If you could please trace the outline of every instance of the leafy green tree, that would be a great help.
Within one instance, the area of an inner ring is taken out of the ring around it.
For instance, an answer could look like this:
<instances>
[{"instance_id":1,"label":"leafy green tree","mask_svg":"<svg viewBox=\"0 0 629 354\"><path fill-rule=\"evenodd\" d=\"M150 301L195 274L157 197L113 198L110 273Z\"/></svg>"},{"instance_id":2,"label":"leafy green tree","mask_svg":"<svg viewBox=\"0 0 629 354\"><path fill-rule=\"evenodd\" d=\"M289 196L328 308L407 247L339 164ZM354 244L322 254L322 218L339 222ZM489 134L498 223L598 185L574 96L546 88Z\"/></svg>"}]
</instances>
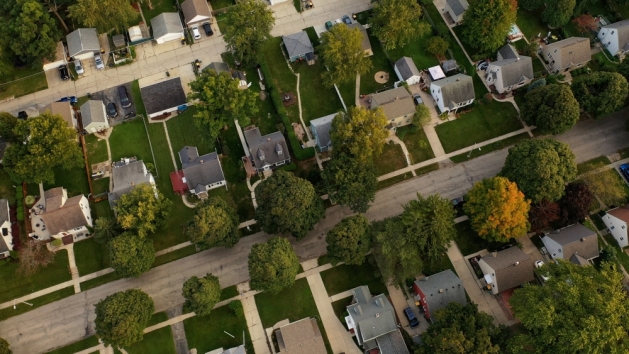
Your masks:
<instances>
[{"instance_id":1,"label":"leafy green tree","mask_svg":"<svg viewBox=\"0 0 629 354\"><path fill-rule=\"evenodd\" d=\"M505 339L505 328L494 326L493 317L483 312L479 312L476 304L470 303L464 306L456 302L452 302L442 309L436 311L434 323L430 325L422 337L422 344L418 354L446 353L450 354L457 353L474 353L497 354L501 352L499 344Z\"/></svg>"},{"instance_id":2,"label":"leafy green tree","mask_svg":"<svg viewBox=\"0 0 629 354\"><path fill-rule=\"evenodd\" d=\"M597 120L608 114L614 112L623 107L629 92L629 86L626 79L620 74L608 72L596 72L588 75L582 75L573 79L571 86L574 96L584 110L591 113Z\"/></svg>"},{"instance_id":3,"label":"leafy green tree","mask_svg":"<svg viewBox=\"0 0 629 354\"><path fill-rule=\"evenodd\" d=\"M13 71L13 64L11 60L11 53L9 53L9 51L7 47L6 47L2 44L0 44L0 78L7 76L9 74ZM2 40L2 36L0 36L0 40ZM0 11L1 14L3 12L1 11Z\"/></svg>"},{"instance_id":4,"label":"leafy green tree","mask_svg":"<svg viewBox=\"0 0 629 354\"><path fill-rule=\"evenodd\" d=\"M152 240L146 237L142 237L129 232L124 232L110 241L109 246L111 267L114 268L117 274L127 278L130 277L137 277L143 273L149 271L155 259L155 253Z\"/></svg>"},{"instance_id":5,"label":"leafy green tree","mask_svg":"<svg viewBox=\"0 0 629 354\"><path fill-rule=\"evenodd\" d=\"M425 47L426 52L440 57L444 56L447 51L449 47L449 42L442 37L438 36L434 36L426 40Z\"/></svg>"},{"instance_id":6,"label":"leafy green tree","mask_svg":"<svg viewBox=\"0 0 629 354\"><path fill-rule=\"evenodd\" d=\"M387 121L383 111L379 108L372 110L361 107L350 107L347 113L339 112L333 120L330 135L335 154L345 153L356 158L359 162L364 163L370 162L381 153L389 133L386 128Z\"/></svg>"},{"instance_id":7,"label":"leafy green tree","mask_svg":"<svg viewBox=\"0 0 629 354\"><path fill-rule=\"evenodd\" d=\"M526 235L529 228L528 215L530 208L530 202L526 200L524 195L518 188L516 184L503 177L493 177L477 182L468 193L464 207L465 213L469 215L472 227L480 236L490 241L507 242L511 239Z\"/></svg>"},{"instance_id":8,"label":"leafy green tree","mask_svg":"<svg viewBox=\"0 0 629 354\"><path fill-rule=\"evenodd\" d=\"M0 339L0 354L12 354L12 350L10 348L9 344L5 339L1 338Z\"/></svg>"},{"instance_id":9,"label":"leafy green tree","mask_svg":"<svg viewBox=\"0 0 629 354\"><path fill-rule=\"evenodd\" d=\"M412 279L423 270L423 264L420 249L415 238L410 239L405 236L405 227L401 223L399 218L385 220L384 229L375 233L375 243L374 254L382 275L383 279L388 280L392 278L395 283L403 282L407 279Z\"/></svg>"},{"instance_id":10,"label":"leafy green tree","mask_svg":"<svg viewBox=\"0 0 629 354\"><path fill-rule=\"evenodd\" d=\"M321 42L319 49L322 60L327 69L322 75L323 81L326 85L331 87L335 84L348 83L355 81L357 74L362 75L366 74L371 69L372 65L371 61L366 55L362 47L362 32L357 28L351 29L344 24L337 24L328 31L321 34Z\"/></svg>"},{"instance_id":11,"label":"leafy green tree","mask_svg":"<svg viewBox=\"0 0 629 354\"><path fill-rule=\"evenodd\" d=\"M326 237L327 249L327 255L333 265L342 262L352 265L353 264L359 265L363 263L371 247L372 237L372 230L368 220L363 215L356 215L345 218L328 232Z\"/></svg>"},{"instance_id":12,"label":"leafy green tree","mask_svg":"<svg viewBox=\"0 0 629 354\"><path fill-rule=\"evenodd\" d=\"M587 353L629 353L629 338L626 334L629 330L629 300L622 286L623 275L611 267L603 267L599 270L591 266L579 266L566 261L559 260L557 264L552 262L544 266L550 275L549 280L542 286L528 284L514 292L510 300L515 317L519 319L528 332L520 335L538 353L556 353L560 354Z\"/></svg>"},{"instance_id":13,"label":"leafy green tree","mask_svg":"<svg viewBox=\"0 0 629 354\"><path fill-rule=\"evenodd\" d=\"M325 211L321 198L316 193L311 183L306 180L296 177L292 173L284 171L275 171L272 176L262 181L256 189L256 199L258 206L256 210L255 217L262 230L270 234L277 234L290 233L298 239L302 239L324 215Z\"/></svg>"},{"instance_id":14,"label":"leafy green tree","mask_svg":"<svg viewBox=\"0 0 629 354\"><path fill-rule=\"evenodd\" d=\"M114 218L108 218L100 217L95 220L94 225L94 231L93 236L95 241L99 243L107 243L123 231Z\"/></svg>"},{"instance_id":15,"label":"leafy green tree","mask_svg":"<svg viewBox=\"0 0 629 354\"><path fill-rule=\"evenodd\" d=\"M250 117L255 115L258 111L257 103L258 95L252 90L240 90L238 80L234 80L229 73L225 72L218 74L213 70L207 70L203 71L197 79L189 83L191 90L188 99L196 102L197 111L194 115L196 125L204 134L207 141L212 142L217 138L221 130L226 125L230 126L234 124L234 120L238 120L241 126L246 126L250 124Z\"/></svg>"},{"instance_id":16,"label":"leafy green tree","mask_svg":"<svg viewBox=\"0 0 629 354\"><path fill-rule=\"evenodd\" d=\"M629 80L629 61L625 61L624 59L621 63L616 66L617 72L624 76L625 78L625 79Z\"/></svg>"},{"instance_id":17,"label":"leafy green tree","mask_svg":"<svg viewBox=\"0 0 629 354\"><path fill-rule=\"evenodd\" d=\"M76 143L76 131L68 126L61 116L44 113L36 117L18 121L13 131L16 138L20 143L13 144L7 147L3 161L4 166L14 182L38 183L43 181L49 183L54 183L54 174L53 169L60 167L64 170L69 170L83 165L82 151Z\"/></svg>"},{"instance_id":18,"label":"leafy green tree","mask_svg":"<svg viewBox=\"0 0 629 354\"><path fill-rule=\"evenodd\" d=\"M354 212L364 213L368 210L370 202L373 202L377 188L377 177L374 165L370 162L361 163L355 158L342 153L335 154L322 173L322 178L330 197L335 201L345 206L349 206Z\"/></svg>"},{"instance_id":19,"label":"leafy green tree","mask_svg":"<svg viewBox=\"0 0 629 354\"><path fill-rule=\"evenodd\" d=\"M9 113L5 112L0 112L0 136L7 142L19 142L19 139L15 136L14 131L18 121L16 117Z\"/></svg>"},{"instance_id":20,"label":"leafy green tree","mask_svg":"<svg viewBox=\"0 0 629 354\"><path fill-rule=\"evenodd\" d=\"M190 309L198 316L205 316L209 315L214 306L220 301L221 289L218 277L211 274L206 274L206 276L201 278L194 276L185 281L183 285L183 296L187 301L190 306Z\"/></svg>"},{"instance_id":21,"label":"leafy green tree","mask_svg":"<svg viewBox=\"0 0 629 354\"><path fill-rule=\"evenodd\" d=\"M156 192L152 186L147 184L143 184L137 186L127 193L122 195L116 202L115 208L117 220L120 226L126 230L133 230L143 237L149 233L153 233L163 226L170 212L172 205L171 201L158 191Z\"/></svg>"},{"instance_id":22,"label":"leafy green tree","mask_svg":"<svg viewBox=\"0 0 629 354\"><path fill-rule=\"evenodd\" d=\"M553 84L545 86L539 87L529 92L525 96L524 103L521 109L521 118L528 124L536 126L538 131L542 134L560 134L565 132L574 126L578 120L580 115L580 111L579 104L568 86L559 84Z\"/></svg>"},{"instance_id":23,"label":"leafy green tree","mask_svg":"<svg viewBox=\"0 0 629 354\"><path fill-rule=\"evenodd\" d=\"M144 292L138 289L131 289L123 292L118 292L108 296L95 305L96 318L95 321L95 330L97 335L106 345L110 345L114 347L127 347L142 340L144 331L154 311L154 304L152 299Z\"/></svg>"},{"instance_id":24,"label":"leafy green tree","mask_svg":"<svg viewBox=\"0 0 629 354\"><path fill-rule=\"evenodd\" d=\"M576 0L545 0L546 7L542 13L542 21L546 23L552 27L560 27L568 23L573 14L576 3Z\"/></svg>"},{"instance_id":25,"label":"leafy green tree","mask_svg":"<svg viewBox=\"0 0 629 354\"><path fill-rule=\"evenodd\" d=\"M377 0L374 5L370 23L373 33L382 43L385 49L389 50L404 46L414 39L422 36L426 34L430 31L430 27L428 23L421 20L422 10L417 1L413 0Z\"/></svg>"},{"instance_id":26,"label":"leafy green tree","mask_svg":"<svg viewBox=\"0 0 629 354\"><path fill-rule=\"evenodd\" d=\"M101 33L105 33L115 29L120 31L136 23L138 19L138 14L132 6L130 0L76 0L76 3L68 7L68 11L70 18L80 23L84 26L90 28L96 28ZM152 20L148 18L145 20L149 21Z\"/></svg>"},{"instance_id":27,"label":"leafy green tree","mask_svg":"<svg viewBox=\"0 0 629 354\"><path fill-rule=\"evenodd\" d=\"M510 150L500 174L515 183L528 199L535 203L545 200L552 202L559 200L563 195L566 183L570 182L576 177L577 171L575 157L567 144L551 139L533 139L520 142Z\"/></svg>"},{"instance_id":28,"label":"leafy green tree","mask_svg":"<svg viewBox=\"0 0 629 354\"><path fill-rule=\"evenodd\" d=\"M532 11L538 9L543 4L543 0L520 0L517 5L529 11Z\"/></svg>"},{"instance_id":29,"label":"leafy green tree","mask_svg":"<svg viewBox=\"0 0 629 354\"><path fill-rule=\"evenodd\" d=\"M239 219L236 211L221 198L217 197L213 197L196 207L195 215L186 232L191 241L206 248L217 247L231 247L239 241L240 233L238 229Z\"/></svg>"},{"instance_id":30,"label":"leafy green tree","mask_svg":"<svg viewBox=\"0 0 629 354\"><path fill-rule=\"evenodd\" d=\"M493 52L503 45L513 23L515 23L517 8L514 1L506 0L477 0L469 3L469 7L465 12L463 16L464 25L462 34L463 40L473 48L481 52Z\"/></svg>"},{"instance_id":31,"label":"leafy green tree","mask_svg":"<svg viewBox=\"0 0 629 354\"><path fill-rule=\"evenodd\" d=\"M294 282L299 269L299 260L290 243L286 238L274 237L266 243L258 244L253 245L248 260L248 266L250 278L250 285L251 289L274 293L278 293L283 289L291 286Z\"/></svg>"},{"instance_id":32,"label":"leafy green tree","mask_svg":"<svg viewBox=\"0 0 629 354\"><path fill-rule=\"evenodd\" d=\"M432 119L431 114L429 109L426 105L422 104L416 106L416 111L413 118L411 125L411 131L416 132L422 127L428 125Z\"/></svg>"},{"instance_id":33,"label":"leafy green tree","mask_svg":"<svg viewBox=\"0 0 629 354\"><path fill-rule=\"evenodd\" d=\"M275 23L273 12L265 3L253 0L238 1L235 6L231 6L226 16L223 37L227 45L227 50L233 52L237 60L247 64L255 62L262 51L263 44L271 37L270 33Z\"/></svg>"}]
</instances>

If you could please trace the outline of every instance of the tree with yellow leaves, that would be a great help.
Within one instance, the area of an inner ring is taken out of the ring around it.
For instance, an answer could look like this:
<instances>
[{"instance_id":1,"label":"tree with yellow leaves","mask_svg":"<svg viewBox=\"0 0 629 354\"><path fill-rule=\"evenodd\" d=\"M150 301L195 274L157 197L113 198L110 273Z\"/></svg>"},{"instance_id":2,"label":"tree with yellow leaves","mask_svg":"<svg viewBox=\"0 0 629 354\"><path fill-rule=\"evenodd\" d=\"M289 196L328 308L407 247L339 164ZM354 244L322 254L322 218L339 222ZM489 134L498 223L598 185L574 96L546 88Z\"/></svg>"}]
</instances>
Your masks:
<instances>
[{"instance_id":1,"label":"tree with yellow leaves","mask_svg":"<svg viewBox=\"0 0 629 354\"><path fill-rule=\"evenodd\" d=\"M528 215L530 207L530 201L526 200L524 195L518 188L516 184L503 177L494 177L477 182L467 195L464 207L465 213L469 216L472 227L480 236L490 241L507 242L511 239L525 235L529 228Z\"/></svg>"}]
</instances>

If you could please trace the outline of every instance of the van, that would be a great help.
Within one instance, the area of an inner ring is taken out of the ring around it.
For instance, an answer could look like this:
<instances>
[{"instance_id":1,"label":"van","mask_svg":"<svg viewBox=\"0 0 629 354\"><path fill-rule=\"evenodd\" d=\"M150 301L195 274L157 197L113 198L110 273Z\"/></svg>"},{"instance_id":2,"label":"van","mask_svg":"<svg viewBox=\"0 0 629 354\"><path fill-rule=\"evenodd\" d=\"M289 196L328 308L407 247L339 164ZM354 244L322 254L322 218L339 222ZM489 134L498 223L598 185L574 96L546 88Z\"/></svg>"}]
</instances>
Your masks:
<instances>
[{"instance_id":1,"label":"van","mask_svg":"<svg viewBox=\"0 0 629 354\"><path fill-rule=\"evenodd\" d=\"M128 94L127 90L125 86L119 86L118 89L121 105L123 108L127 108L131 107L131 101L128 95Z\"/></svg>"},{"instance_id":2,"label":"van","mask_svg":"<svg viewBox=\"0 0 629 354\"><path fill-rule=\"evenodd\" d=\"M410 323L410 327L413 328L417 327L419 324L419 322L414 313L411 307L407 307L404 311L405 314Z\"/></svg>"}]
</instances>

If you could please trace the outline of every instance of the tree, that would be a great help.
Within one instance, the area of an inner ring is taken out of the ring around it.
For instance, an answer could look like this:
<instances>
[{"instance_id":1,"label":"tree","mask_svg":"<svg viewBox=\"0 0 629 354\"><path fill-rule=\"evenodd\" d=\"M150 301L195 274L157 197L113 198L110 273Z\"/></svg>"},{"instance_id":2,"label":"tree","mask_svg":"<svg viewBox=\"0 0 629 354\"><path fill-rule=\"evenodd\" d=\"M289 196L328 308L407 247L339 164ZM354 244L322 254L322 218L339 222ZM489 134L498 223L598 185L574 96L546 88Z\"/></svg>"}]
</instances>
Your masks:
<instances>
[{"instance_id":1,"label":"tree","mask_svg":"<svg viewBox=\"0 0 629 354\"><path fill-rule=\"evenodd\" d=\"M59 12L64 6L71 4L74 0L42 0L43 4L48 8L50 12L54 13L56 17L59 22L63 27L66 33L69 33L70 31L67 25L64 20L61 16Z\"/></svg>"},{"instance_id":2,"label":"tree","mask_svg":"<svg viewBox=\"0 0 629 354\"><path fill-rule=\"evenodd\" d=\"M355 82L357 74L364 75L371 69L372 65L371 61L366 55L362 47L362 43L363 33L357 28L351 29L344 24L337 24L328 31L321 34L321 42L319 49L323 64L329 69L322 74L323 82L330 87L336 84Z\"/></svg>"},{"instance_id":3,"label":"tree","mask_svg":"<svg viewBox=\"0 0 629 354\"><path fill-rule=\"evenodd\" d=\"M233 52L237 60L244 63L252 63L257 60L264 44L271 37L270 33L275 23L273 12L265 3L253 0L243 0L230 7L225 20L225 30L221 32L226 43L227 50Z\"/></svg>"},{"instance_id":4,"label":"tree","mask_svg":"<svg viewBox=\"0 0 629 354\"><path fill-rule=\"evenodd\" d=\"M345 218L328 232L326 237L327 249L327 255L333 265L339 262L343 262L350 265L354 264L359 265L365 261L365 258L371 247L372 237L372 230L368 220L363 215L356 215Z\"/></svg>"},{"instance_id":5,"label":"tree","mask_svg":"<svg viewBox=\"0 0 629 354\"><path fill-rule=\"evenodd\" d=\"M14 130L17 124L17 118L11 114L6 112L0 112L0 135L5 141L10 142L20 142L15 135Z\"/></svg>"},{"instance_id":6,"label":"tree","mask_svg":"<svg viewBox=\"0 0 629 354\"><path fill-rule=\"evenodd\" d=\"M115 208L118 222L123 229L136 231L140 237L144 237L149 233L153 233L164 224L170 212L172 202L157 191L150 185L143 184L135 187L129 192L122 195L116 202Z\"/></svg>"},{"instance_id":7,"label":"tree","mask_svg":"<svg viewBox=\"0 0 629 354\"><path fill-rule=\"evenodd\" d=\"M572 182L568 184L565 189L565 193L558 203L560 210L560 214L559 214L562 225L568 225L583 221L589 214L589 209L593 200L593 196L587 183Z\"/></svg>"},{"instance_id":8,"label":"tree","mask_svg":"<svg viewBox=\"0 0 629 354\"><path fill-rule=\"evenodd\" d=\"M220 301L221 293L221 289L218 277L211 274L206 274L206 276L201 278L194 276L185 281L183 285L183 296L189 304L192 311L195 312L197 316L208 316L214 307Z\"/></svg>"},{"instance_id":9,"label":"tree","mask_svg":"<svg viewBox=\"0 0 629 354\"><path fill-rule=\"evenodd\" d=\"M629 92L629 86L626 79L620 74L616 73L599 71L588 75L582 75L575 78L572 82L571 86L574 96L584 110L593 115L595 119L599 119L608 114L614 112L623 107Z\"/></svg>"},{"instance_id":10,"label":"tree","mask_svg":"<svg viewBox=\"0 0 629 354\"><path fill-rule=\"evenodd\" d=\"M19 262L17 270L17 273L24 276L29 276L36 273L41 268L43 268L54 262L55 254L54 252L50 252L42 243L37 243L30 240L23 244L18 253Z\"/></svg>"},{"instance_id":11,"label":"tree","mask_svg":"<svg viewBox=\"0 0 629 354\"><path fill-rule=\"evenodd\" d=\"M101 217L96 219L94 225L94 231L93 236L95 241L99 243L107 243L122 232L122 231L115 218L107 218Z\"/></svg>"},{"instance_id":12,"label":"tree","mask_svg":"<svg viewBox=\"0 0 629 354\"><path fill-rule=\"evenodd\" d=\"M13 144L7 147L2 163L14 182L37 183L41 182L54 183L54 176L53 169L58 168L69 170L83 165L82 151L76 143L76 131L68 126L61 116L44 113L36 117L18 121L13 133L21 143Z\"/></svg>"},{"instance_id":13,"label":"tree","mask_svg":"<svg viewBox=\"0 0 629 354\"><path fill-rule=\"evenodd\" d=\"M284 171L276 171L272 176L264 180L256 189L256 199L258 206L255 212L255 218L263 231L272 234L290 233L298 239L302 239L324 215L325 211L321 199L316 193L311 183L304 179L296 177L292 173Z\"/></svg>"},{"instance_id":14,"label":"tree","mask_svg":"<svg viewBox=\"0 0 629 354\"><path fill-rule=\"evenodd\" d=\"M629 329L629 302L621 282L624 276L611 267L603 267L599 270L592 266L580 266L559 259L557 264L552 262L544 266L550 274L549 280L542 286L527 284L513 293L510 303L515 315L529 332L523 335L529 344L540 353L625 353L629 351L629 341L626 336Z\"/></svg>"},{"instance_id":15,"label":"tree","mask_svg":"<svg viewBox=\"0 0 629 354\"><path fill-rule=\"evenodd\" d=\"M329 194L330 198L342 205L348 206L355 212L364 213L368 210L370 202L373 202L377 188L377 177L375 168L372 162L368 162L362 163L354 158L342 152L336 153L321 174L325 187Z\"/></svg>"},{"instance_id":16,"label":"tree","mask_svg":"<svg viewBox=\"0 0 629 354\"><path fill-rule=\"evenodd\" d=\"M543 4L543 0L520 0L519 2L518 0L518 5L525 9L529 11L533 11L537 9Z\"/></svg>"},{"instance_id":17,"label":"tree","mask_svg":"<svg viewBox=\"0 0 629 354\"><path fill-rule=\"evenodd\" d=\"M553 202L559 200L563 195L566 183L571 181L576 177L577 171L575 157L567 144L551 139L534 139L520 142L510 149L500 175L516 183L518 187L532 203L537 203L544 199Z\"/></svg>"},{"instance_id":18,"label":"tree","mask_svg":"<svg viewBox=\"0 0 629 354\"><path fill-rule=\"evenodd\" d=\"M572 21L575 25L577 29L580 33L586 34L597 29L597 21L592 15L588 14L583 14L574 18Z\"/></svg>"},{"instance_id":19,"label":"tree","mask_svg":"<svg viewBox=\"0 0 629 354\"><path fill-rule=\"evenodd\" d=\"M434 36L425 41L425 48L426 52L439 57L443 57L447 51L449 47L449 42L443 38L439 36Z\"/></svg>"},{"instance_id":20,"label":"tree","mask_svg":"<svg viewBox=\"0 0 629 354\"><path fill-rule=\"evenodd\" d=\"M574 9L576 4L576 0L545 0L546 7L542 13L542 21L546 23L552 27L560 27L568 23L573 14Z\"/></svg>"},{"instance_id":21,"label":"tree","mask_svg":"<svg viewBox=\"0 0 629 354\"><path fill-rule=\"evenodd\" d=\"M531 226L531 232L539 233L551 227L551 223L560 219L560 208L557 202L550 202L546 200L542 200L541 202L531 205L531 208L529 212L529 222Z\"/></svg>"},{"instance_id":22,"label":"tree","mask_svg":"<svg viewBox=\"0 0 629 354\"><path fill-rule=\"evenodd\" d=\"M118 292L108 296L95 305L95 311L96 315L95 324L95 330L97 335L107 346L110 345L114 347L127 347L142 340L144 331L154 311L154 304L152 299L144 292L138 289L132 289L122 292Z\"/></svg>"},{"instance_id":23,"label":"tree","mask_svg":"<svg viewBox=\"0 0 629 354\"><path fill-rule=\"evenodd\" d=\"M234 120L238 120L241 126L246 126L250 124L250 117L255 115L258 111L257 103L258 95L252 90L243 90L239 88L238 80L234 80L229 73L224 72L219 74L216 71L208 69L203 71L194 81L190 82L191 93L189 94L188 99L196 102L197 111L194 115L196 126L204 133L206 141L213 142L218 136L220 131L226 125L231 126L234 124Z\"/></svg>"},{"instance_id":24,"label":"tree","mask_svg":"<svg viewBox=\"0 0 629 354\"><path fill-rule=\"evenodd\" d=\"M462 34L463 40L473 48L481 52L493 52L503 45L512 25L516 19L516 12L517 8L515 3L509 0L478 0L470 3L463 16L464 25Z\"/></svg>"},{"instance_id":25,"label":"tree","mask_svg":"<svg viewBox=\"0 0 629 354\"><path fill-rule=\"evenodd\" d=\"M231 247L239 241L240 233L238 228L239 222L238 213L221 198L214 196L196 207L195 215L186 232L191 241L205 248L218 247Z\"/></svg>"},{"instance_id":26,"label":"tree","mask_svg":"<svg viewBox=\"0 0 629 354\"><path fill-rule=\"evenodd\" d=\"M5 339L1 338L0 339L0 354L12 354L12 350L10 348L9 344Z\"/></svg>"},{"instance_id":27,"label":"tree","mask_svg":"<svg viewBox=\"0 0 629 354\"><path fill-rule=\"evenodd\" d=\"M524 195L518 188L516 184L503 177L493 177L477 182L467 195L464 210L470 218L472 228L477 232L479 236L491 241L507 242L511 239L526 235L529 228L528 215L530 207L530 202L526 200Z\"/></svg>"},{"instance_id":28,"label":"tree","mask_svg":"<svg viewBox=\"0 0 629 354\"><path fill-rule=\"evenodd\" d=\"M430 31L430 27L427 22L421 20L422 10L417 1L411 0L378 0L374 5L370 23L373 33L382 43L385 49L390 50L404 46L414 39L422 36Z\"/></svg>"},{"instance_id":29,"label":"tree","mask_svg":"<svg viewBox=\"0 0 629 354\"><path fill-rule=\"evenodd\" d=\"M13 71L13 63L11 60L11 55L8 50L8 48L1 44L0 45L0 78L4 77L9 74ZM0 35L0 40L4 39ZM0 13L2 13L1 10Z\"/></svg>"},{"instance_id":30,"label":"tree","mask_svg":"<svg viewBox=\"0 0 629 354\"><path fill-rule=\"evenodd\" d=\"M76 4L69 6L68 9L69 16L86 27L95 28L101 33L105 33L115 29L120 31L136 23L139 15L131 5L131 1L127 0L77 0ZM146 20L152 20L147 18Z\"/></svg>"},{"instance_id":31,"label":"tree","mask_svg":"<svg viewBox=\"0 0 629 354\"><path fill-rule=\"evenodd\" d=\"M594 174L587 174L582 178L589 188L589 190L601 200L605 205L612 206L619 206L625 204L626 196L624 189L625 185L621 178L614 169L613 169Z\"/></svg>"},{"instance_id":32,"label":"tree","mask_svg":"<svg viewBox=\"0 0 629 354\"><path fill-rule=\"evenodd\" d=\"M380 108L372 110L361 107L350 107L347 113L339 112L333 120L330 132L330 138L334 147L335 154L339 154L343 152L355 158L362 163L370 162L381 153L389 133L386 128L387 122L384 112Z\"/></svg>"},{"instance_id":33,"label":"tree","mask_svg":"<svg viewBox=\"0 0 629 354\"><path fill-rule=\"evenodd\" d=\"M580 115L579 104L568 86L559 84L552 84L536 88L525 95L524 103L521 107L521 118L528 124L536 126L538 131L542 134L560 134L565 132L574 126L578 120Z\"/></svg>"},{"instance_id":34,"label":"tree","mask_svg":"<svg viewBox=\"0 0 629 354\"><path fill-rule=\"evenodd\" d=\"M422 104L416 106L416 111L413 118L411 125L411 129L413 132L417 131L422 127L430 124L432 119L430 111L426 105Z\"/></svg>"},{"instance_id":35,"label":"tree","mask_svg":"<svg viewBox=\"0 0 629 354\"><path fill-rule=\"evenodd\" d=\"M250 285L251 289L274 293L278 293L283 289L291 286L294 282L299 269L299 260L290 243L286 238L274 237L266 243L258 244L253 245L248 260L248 266L250 277Z\"/></svg>"},{"instance_id":36,"label":"tree","mask_svg":"<svg viewBox=\"0 0 629 354\"><path fill-rule=\"evenodd\" d=\"M153 241L145 237L141 237L130 232L124 232L110 241L109 246L111 268L114 268L117 274L123 277L137 277L143 273L149 271L155 259L155 253L153 245Z\"/></svg>"},{"instance_id":37,"label":"tree","mask_svg":"<svg viewBox=\"0 0 629 354\"><path fill-rule=\"evenodd\" d=\"M464 306L455 302L451 302L444 308L436 311L434 324L430 325L422 337L422 344L418 353L422 354L443 353L480 353L501 353L499 344L505 336L505 329L494 325L492 317L484 312L479 312L476 304L470 303Z\"/></svg>"},{"instance_id":38,"label":"tree","mask_svg":"<svg viewBox=\"0 0 629 354\"><path fill-rule=\"evenodd\" d=\"M629 80L629 61L623 60L621 63L616 66L617 72L625 77L625 79Z\"/></svg>"}]
</instances>

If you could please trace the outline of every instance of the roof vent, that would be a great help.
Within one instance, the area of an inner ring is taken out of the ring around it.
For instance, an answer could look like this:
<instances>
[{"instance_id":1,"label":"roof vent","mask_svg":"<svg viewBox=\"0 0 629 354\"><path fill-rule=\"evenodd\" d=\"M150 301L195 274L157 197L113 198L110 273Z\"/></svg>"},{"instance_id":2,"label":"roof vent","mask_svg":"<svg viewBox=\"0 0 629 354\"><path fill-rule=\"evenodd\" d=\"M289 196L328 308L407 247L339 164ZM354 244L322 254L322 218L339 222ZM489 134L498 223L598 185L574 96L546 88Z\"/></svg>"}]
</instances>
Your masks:
<instances>
[{"instance_id":1,"label":"roof vent","mask_svg":"<svg viewBox=\"0 0 629 354\"><path fill-rule=\"evenodd\" d=\"M425 281L428 281L430 277L425 277Z\"/></svg>"},{"instance_id":2,"label":"roof vent","mask_svg":"<svg viewBox=\"0 0 629 354\"><path fill-rule=\"evenodd\" d=\"M443 289L438 289L440 290L437 292L442 293L445 291Z\"/></svg>"},{"instance_id":3,"label":"roof vent","mask_svg":"<svg viewBox=\"0 0 629 354\"><path fill-rule=\"evenodd\" d=\"M515 264L515 266L519 265L519 262L515 262L514 266Z\"/></svg>"},{"instance_id":4,"label":"roof vent","mask_svg":"<svg viewBox=\"0 0 629 354\"><path fill-rule=\"evenodd\" d=\"M268 139L267 137L267 141L270 141L271 140L270 136Z\"/></svg>"},{"instance_id":5,"label":"roof vent","mask_svg":"<svg viewBox=\"0 0 629 354\"><path fill-rule=\"evenodd\" d=\"M260 160L263 161L265 160L265 154L263 150L262 149L258 149L258 153L257 154Z\"/></svg>"},{"instance_id":6,"label":"roof vent","mask_svg":"<svg viewBox=\"0 0 629 354\"><path fill-rule=\"evenodd\" d=\"M202 158L200 161L200 164L203 164L204 162L204 161Z\"/></svg>"},{"instance_id":7,"label":"roof vent","mask_svg":"<svg viewBox=\"0 0 629 354\"><path fill-rule=\"evenodd\" d=\"M378 318L379 317L379 313L376 313L375 317Z\"/></svg>"},{"instance_id":8,"label":"roof vent","mask_svg":"<svg viewBox=\"0 0 629 354\"><path fill-rule=\"evenodd\" d=\"M580 241L583 242L585 241L585 238L581 238Z\"/></svg>"}]
</instances>

